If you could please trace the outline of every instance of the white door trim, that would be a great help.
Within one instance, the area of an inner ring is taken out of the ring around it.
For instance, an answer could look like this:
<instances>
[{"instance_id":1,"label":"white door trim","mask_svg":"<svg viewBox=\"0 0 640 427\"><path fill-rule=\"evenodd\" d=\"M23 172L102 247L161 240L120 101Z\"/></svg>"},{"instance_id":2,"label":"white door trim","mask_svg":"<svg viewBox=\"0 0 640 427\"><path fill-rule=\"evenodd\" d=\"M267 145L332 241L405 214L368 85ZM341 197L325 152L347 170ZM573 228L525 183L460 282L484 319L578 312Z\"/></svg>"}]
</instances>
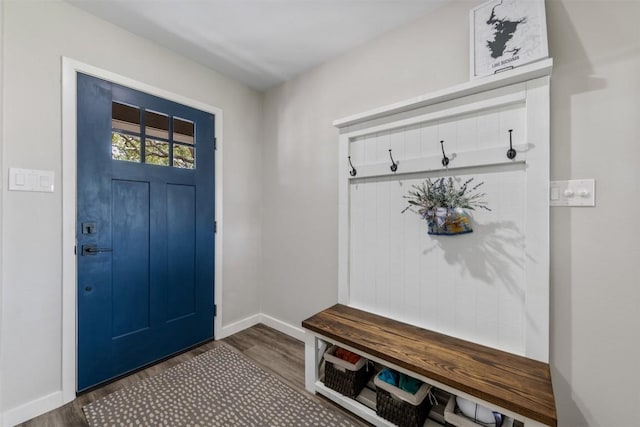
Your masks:
<instances>
[{"instance_id":1,"label":"white door trim","mask_svg":"<svg viewBox=\"0 0 640 427\"><path fill-rule=\"evenodd\" d=\"M214 335L219 334L222 328L222 252L223 230L222 224L223 212L222 207L223 179L223 114L222 109L140 82L118 74L89 65L66 57L62 57L62 216L62 387L63 404L71 401L75 398L76 386L76 374L77 334L76 321L77 317L76 290L77 274L74 250L76 243L76 152L77 148L76 131L76 77L79 72L160 97L207 112L215 114L215 134L217 145L215 160L215 213L217 224L217 232L215 236L215 293L214 298L217 305L217 315L214 321Z\"/></svg>"}]
</instances>

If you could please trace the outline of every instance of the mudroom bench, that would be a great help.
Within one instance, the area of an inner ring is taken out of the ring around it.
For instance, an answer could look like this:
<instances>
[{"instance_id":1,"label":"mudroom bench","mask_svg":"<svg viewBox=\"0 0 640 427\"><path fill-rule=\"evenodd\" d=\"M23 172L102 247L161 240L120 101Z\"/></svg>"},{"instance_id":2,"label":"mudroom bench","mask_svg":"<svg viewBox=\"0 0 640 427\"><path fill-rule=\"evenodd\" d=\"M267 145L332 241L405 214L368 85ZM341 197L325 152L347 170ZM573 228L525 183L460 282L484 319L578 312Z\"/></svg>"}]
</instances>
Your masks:
<instances>
[{"instance_id":1,"label":"mudroom bench","mask_svg":"<svg viewBox=\"0 0 640 427\"><path fill-rule=\"evenodd\" d=\"M320 362L327 345L334 344L361 355L372 361L419 379L445 391L471 400L522 422L525 427L557 426L557 418L549 365L535 360L501 351L407 324L340 304L337 304L303 321L302 326L305 330L305 376L306 388L309 392L323 395L375 425L387 426L392 424L377 416L374 410L325 386L320 380Z\"/></svg>"}]
</instances>

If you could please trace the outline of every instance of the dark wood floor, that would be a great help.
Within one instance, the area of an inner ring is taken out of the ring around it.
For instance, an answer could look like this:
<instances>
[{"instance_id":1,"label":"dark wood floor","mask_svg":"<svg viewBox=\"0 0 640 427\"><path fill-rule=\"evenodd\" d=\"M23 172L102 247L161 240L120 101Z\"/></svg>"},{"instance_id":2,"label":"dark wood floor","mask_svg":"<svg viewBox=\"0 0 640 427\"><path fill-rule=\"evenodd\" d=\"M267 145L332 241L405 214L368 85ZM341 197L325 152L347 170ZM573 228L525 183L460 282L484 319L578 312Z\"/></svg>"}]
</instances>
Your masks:
<instances>
[{"instance_id":1,"label":"dark wood floor","mask_svg":"<svg viewBox=\"0 0 640 427\"><path fill-rule=\"evenodd\" d=\"M133 384L141 380L155 375L171 367L188 360L213 348L224 343L233 347L293 388L306 393L304 386L304 347L303 343L264 325L257 325L222 340L208 343L107 385L78 397L69 404L19 425L25 427L73 427L88 426L81 408L94 401L115 391ZM369 425L339 408L324 398L317 396L312 397L322 404L340 410L355 422L365 426Z\"/></svg>"}]
</instances>

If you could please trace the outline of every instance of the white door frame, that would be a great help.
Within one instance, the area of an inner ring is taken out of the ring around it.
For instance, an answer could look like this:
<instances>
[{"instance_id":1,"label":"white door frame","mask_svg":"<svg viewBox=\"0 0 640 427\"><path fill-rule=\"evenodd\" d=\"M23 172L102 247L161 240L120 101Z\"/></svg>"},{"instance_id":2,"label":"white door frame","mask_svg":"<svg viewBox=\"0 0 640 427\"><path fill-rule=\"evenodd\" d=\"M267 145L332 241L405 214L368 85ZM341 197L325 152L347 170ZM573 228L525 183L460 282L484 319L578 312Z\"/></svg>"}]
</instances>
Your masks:
<instances>
[{"instance_id":1,"label":"white door frame","mask_svg":"<svg viewBox=\"0 0 640 427\"><path fill-rule=\"evenodd\" d=\"M215 215L217 223L217 231L214 238L215 250L214 269L215 292L214 296L217 307L217 314L214 320L214 336L220 334L222 325L222 233L223 150L223 113L222 109L174 93L62 56L62 217L62 391L63 405L75 399L77 364L76 358L77 352L77 294L76 290L77 276L76 256L74 252L76 244L76 160L77 144L76 125L77 73L79 72L192 107L215 115L216 154L215 159Z\"/></svg>"}]
</instances>

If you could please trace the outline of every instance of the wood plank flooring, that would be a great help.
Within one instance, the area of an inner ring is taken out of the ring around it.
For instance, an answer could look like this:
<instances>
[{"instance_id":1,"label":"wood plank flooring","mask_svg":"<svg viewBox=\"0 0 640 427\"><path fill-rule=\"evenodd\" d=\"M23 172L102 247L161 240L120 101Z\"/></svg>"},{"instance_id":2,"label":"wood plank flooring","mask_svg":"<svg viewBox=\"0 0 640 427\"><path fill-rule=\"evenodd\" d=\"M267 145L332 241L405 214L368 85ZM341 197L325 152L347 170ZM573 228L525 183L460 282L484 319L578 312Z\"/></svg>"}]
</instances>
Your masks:
<instances>
[{"instance_id":1,"label":"wood plank flooring","mask_svg":"<svg viewBox=\"0 0 640 427\"><path fill-rule=\"evenodd\" d=\"M21 427L83 427L88 426L82 411L82 407L117 390L133 384L141 380L155 375L171 367L188 360L217 346L223 342L233 347L262 367L296 390L306 393L304 386L304 344L300 341L294 339L271 328L260 324L233 335L222 340L209 342L184 353L80 396L73 401L64 406L19 425ZM320 396L311 397L324 405L337 408L353 421L367 427L369 424L357 418Z\"/></svg>"}]
</instances>

